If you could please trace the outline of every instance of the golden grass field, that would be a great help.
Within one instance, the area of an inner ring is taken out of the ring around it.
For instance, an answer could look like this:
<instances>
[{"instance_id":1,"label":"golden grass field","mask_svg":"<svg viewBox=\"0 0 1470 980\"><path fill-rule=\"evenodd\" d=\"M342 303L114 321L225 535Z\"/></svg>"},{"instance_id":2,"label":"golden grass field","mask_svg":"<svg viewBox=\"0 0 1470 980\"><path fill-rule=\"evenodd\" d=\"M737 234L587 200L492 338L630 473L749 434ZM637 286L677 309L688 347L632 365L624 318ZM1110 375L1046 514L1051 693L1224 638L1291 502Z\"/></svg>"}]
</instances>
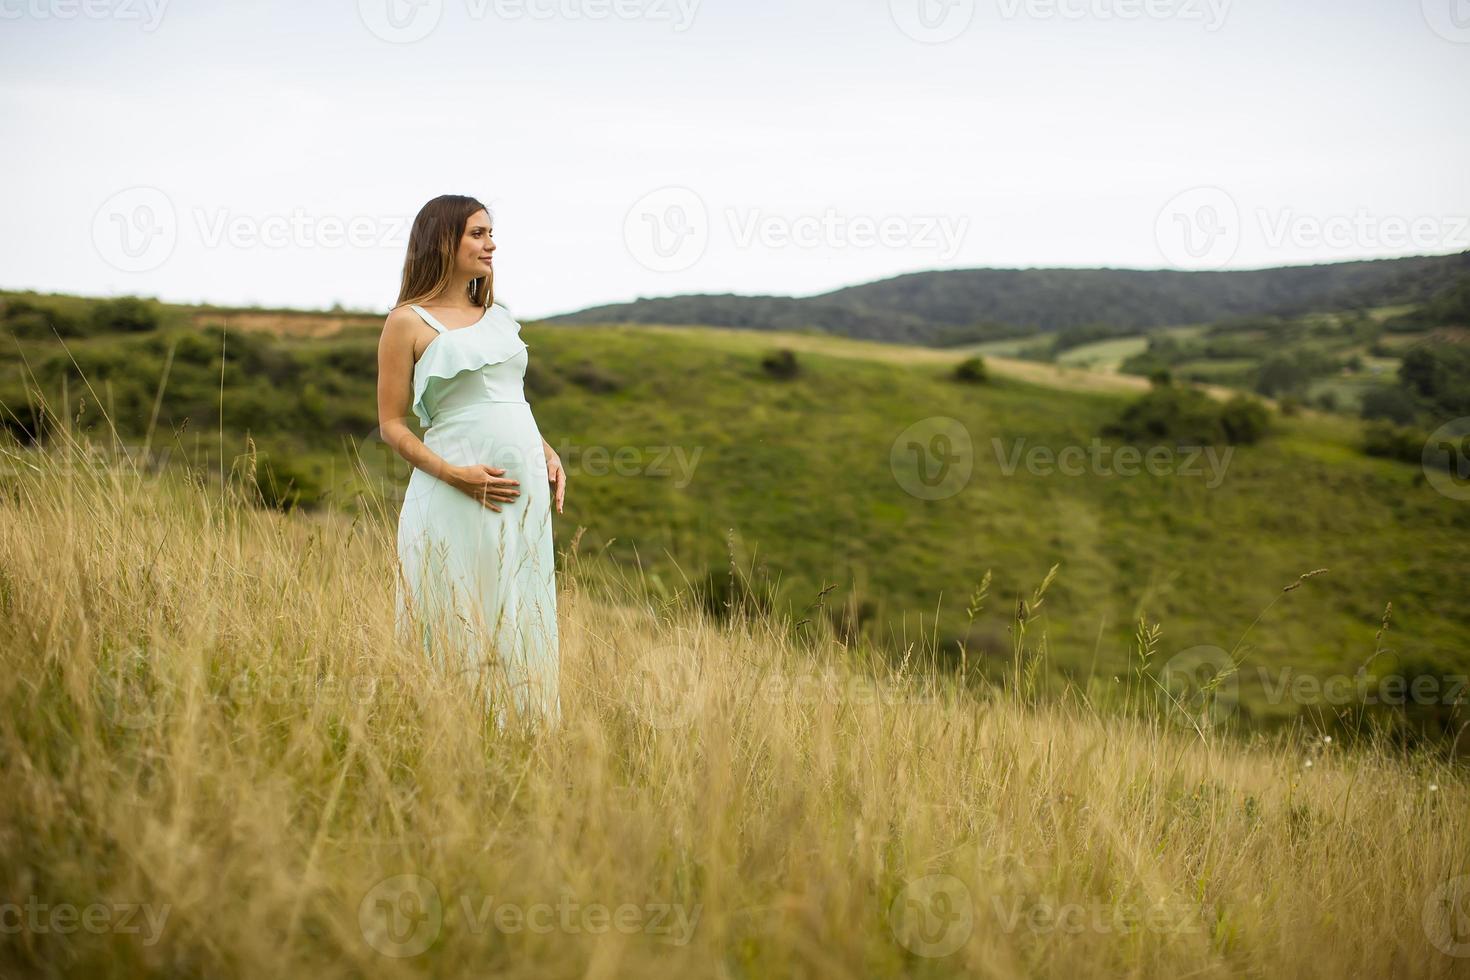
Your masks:
<instances>
[{"instance_id":1,"label":"golden grass field","mask_svg":"<svg viewBox=\"0 0 1470 980\"><path fill-rule=\"evenodd\" d=\"M0 745L5 791L0 797L0 976L455 977L1450 977L1470 975L1470 794L1463 768L1370 745L1346 750L1306 731L1245 742L1146 708L1149 697L1030 699L1023 683L993 692L933 676L921 645L902 664L884 663L830 634L742 616L714 622L685 600L663 603L574 545L560 559L564 723L556 730L496 731L475 678L437 674L392 636L393 519L277 513L207 474L161 480L81 449L7 447L2 457ZM1011 633L1022 663L1045 648L1044 585Z\"/></svg>"}]
</instances>

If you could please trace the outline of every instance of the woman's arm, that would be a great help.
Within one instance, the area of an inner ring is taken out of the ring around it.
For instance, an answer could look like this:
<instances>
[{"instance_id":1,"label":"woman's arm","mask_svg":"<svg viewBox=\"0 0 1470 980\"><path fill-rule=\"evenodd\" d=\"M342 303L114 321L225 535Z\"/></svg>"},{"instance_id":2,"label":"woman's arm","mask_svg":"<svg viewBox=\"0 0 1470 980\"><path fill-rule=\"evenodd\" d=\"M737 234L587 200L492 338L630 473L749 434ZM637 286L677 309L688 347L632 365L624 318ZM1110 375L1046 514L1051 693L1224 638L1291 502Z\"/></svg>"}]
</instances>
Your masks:
<instances>
[{"instance_id":1,"label":"woman's arm","mask_svg":"<svg viewBox=\"0 0 1470 980\"><path fill-rule=\"evenodd\" d=\"M463 467L450 464L420 440L406 423L408 416L404 406L411 410L412 384L414 369L414 338L421 320L409 309L404 307L389 313L380 340L378 355L378 405L379 431L384 441L413 466L477 499L494 510L500 511L493 501L513 502L519 494L518 481L502 479L506 470L482 465Z\"/></svg>"}]
</instances>

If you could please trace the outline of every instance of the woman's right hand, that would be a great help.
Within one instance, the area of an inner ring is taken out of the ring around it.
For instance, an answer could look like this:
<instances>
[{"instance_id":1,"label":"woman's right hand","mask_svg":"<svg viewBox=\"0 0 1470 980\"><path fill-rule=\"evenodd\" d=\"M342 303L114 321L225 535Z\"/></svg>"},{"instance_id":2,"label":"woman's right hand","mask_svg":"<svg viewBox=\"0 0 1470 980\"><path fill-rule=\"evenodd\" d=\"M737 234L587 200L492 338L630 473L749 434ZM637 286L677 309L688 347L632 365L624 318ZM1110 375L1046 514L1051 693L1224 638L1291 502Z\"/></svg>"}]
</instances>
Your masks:
<instances>
[{"instance_id":1,"label":"woman's right hand","mask_svg":"<svg viewBox=\"0 0 1470 980\"><path fill-rule=\"evenodd\" d=\"M497 512L502 509L493 502L514 502L519 495L519 481L504 478L505 470L482 464L451 467L446 482Z\"/></svg>"}]
</instances>

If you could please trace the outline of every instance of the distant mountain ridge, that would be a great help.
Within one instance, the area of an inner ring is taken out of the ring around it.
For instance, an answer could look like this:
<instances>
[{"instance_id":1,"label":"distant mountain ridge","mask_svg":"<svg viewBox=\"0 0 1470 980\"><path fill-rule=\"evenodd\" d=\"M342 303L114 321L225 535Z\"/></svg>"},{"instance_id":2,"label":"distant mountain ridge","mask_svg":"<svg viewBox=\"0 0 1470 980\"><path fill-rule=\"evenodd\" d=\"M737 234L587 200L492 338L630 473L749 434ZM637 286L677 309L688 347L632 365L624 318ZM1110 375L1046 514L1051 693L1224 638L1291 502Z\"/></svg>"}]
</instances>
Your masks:
<instances>
[{"instance_id":1,"label":"distant mountain ridge","mask_svg":"<svg viewBox=\"0 0 1470 980\"><path fill-rule=\"evenodd\" d=\"M762 330L810 330L872 340L925 344L951 342L999 328L1048 332L1097 322L1139 329L1254 315L1294 315L1307 312L1426 302L1470 272L1470 251L1451 255L1410 257L1240 271L1189 271L1108 269L971 269L913 273L808 297L691 294L599 306L548 318L546 322L573 323L621 322L711 325Z\"/></svg>"}]
</instances>

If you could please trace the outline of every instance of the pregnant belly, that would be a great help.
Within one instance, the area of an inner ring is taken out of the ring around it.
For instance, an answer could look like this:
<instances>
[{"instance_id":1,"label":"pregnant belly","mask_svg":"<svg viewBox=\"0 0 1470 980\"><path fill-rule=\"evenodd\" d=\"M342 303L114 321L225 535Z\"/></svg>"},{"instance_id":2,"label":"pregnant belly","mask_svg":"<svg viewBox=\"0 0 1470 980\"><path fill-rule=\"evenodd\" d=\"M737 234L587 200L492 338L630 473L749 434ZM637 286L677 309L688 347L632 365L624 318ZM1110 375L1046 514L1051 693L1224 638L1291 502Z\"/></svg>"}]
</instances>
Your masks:
<instances>
[{"instance_id":1,"label":"pregnant belly","mask_svg":"<svg viewBox=\"0 0 1470 980\"><path fill-rule=\"evenodd\" d=\"M527 404L491 402L471 412L457 412L447 421L437 421L426 432L423 440L426 446L451 465L462 466L481 464L505 470L504 477L520 481L521 500L545 484L548 478L541 436ZM406 501L431 493L435 486L459 493L426 472L416 468L411 476Z\"/></svg>"}]
</instances>

